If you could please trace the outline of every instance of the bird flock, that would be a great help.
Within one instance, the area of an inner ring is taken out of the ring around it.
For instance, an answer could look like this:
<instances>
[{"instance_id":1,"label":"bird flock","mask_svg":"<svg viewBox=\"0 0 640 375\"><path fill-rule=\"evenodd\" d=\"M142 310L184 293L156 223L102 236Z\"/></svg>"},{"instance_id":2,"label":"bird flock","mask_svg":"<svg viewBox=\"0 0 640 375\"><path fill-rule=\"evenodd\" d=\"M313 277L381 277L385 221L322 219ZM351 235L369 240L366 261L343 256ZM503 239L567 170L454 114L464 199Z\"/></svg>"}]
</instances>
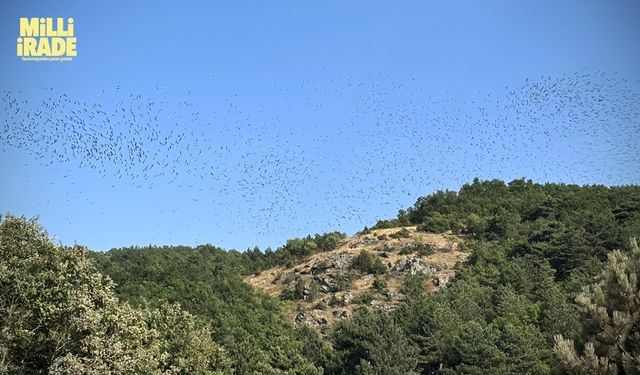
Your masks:
<instances>
[{"instance_id":1,"label":"bird flock","mask_svg":"<svg viewBox=\"0 0 640 375\"><path fill-rule=\"evenodd\" d=\"M185 227L192 220L229 220L256 243L266 236L284 238L327 230L361 227L409 206L417 197L443 188L456 188L476 177L491 178L531 177L537 180L556 180L566 176L593 182L593 175L612 183L638 177L640 161L636 137L640 134L640 83L612 74L584 70L553 77L528 78L513 87L495 88L491 91L441 95L414 82L396 83L374 77L332 76L321 82L307 79L296 88L279 89L282 100L268 108L250 109L237 94L208 105L201 94L172 92L160 83L143 93L125 93L120 86L103 89L89 100L42 85L38 96L8 89L1 92L0 148L26 151L41 167L62 166L68 171L58 178L72 178L73 170L91 170L110 184L128 184L141 193L168 188L197 205L210 207L210 217L183 216ZM171 206L172 197L167 197L167 204L158 204L158 210L181 210Z\"/></svg>"}]
</instances>

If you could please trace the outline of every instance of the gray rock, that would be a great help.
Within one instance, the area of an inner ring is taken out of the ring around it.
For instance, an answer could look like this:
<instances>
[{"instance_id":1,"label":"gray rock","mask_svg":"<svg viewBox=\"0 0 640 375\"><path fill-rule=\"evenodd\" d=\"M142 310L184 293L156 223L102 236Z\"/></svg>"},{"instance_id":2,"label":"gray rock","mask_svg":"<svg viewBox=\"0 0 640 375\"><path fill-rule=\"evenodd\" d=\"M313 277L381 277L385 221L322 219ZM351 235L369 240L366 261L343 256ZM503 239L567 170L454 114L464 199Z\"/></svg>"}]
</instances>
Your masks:
<instances>
[{"instance_id":1,"label":"gray rock","mask_svg":"<svg viewBox=\"0 0 640 375\"><path fill-rule=\"evenodd\" d=\"M342 300L343 300L345 305L346 305L352 302L353 298L353 295L350 293L346 293L342 295Z\"/></svg>"},{"instance_id":2,"label":"gray rock","mask_svg":"<svg viewBox=\"0 0 640 375\"><path fill-rule=\"evenodd\" d=\"M336 272L342 273L348 271L352 261L354 255L348 254L341 253L343 254L336 254L332 255L324 261L314 264L311 268L311 273L315 275L323 273L328 270L332 270Z\"/></svg>"},{"instance_id":3,"label":"gray rock","mask_svg":"<svg viewBox=\"0 0 640 375\"><path fill-rule=\"evenodd\" d=\"M355 239L349 246L350 248L354 248L367 246L376 244L380 241L379 240L371 236L365 236Z\"/></svg>"},{"instance_id":4,"label":"gray rock","mask_svg":"<svg viewBox=\"0 0 640 375\"><path fill-rule=\"evenodd\" d=\"M320 317L318 318L303 312L298 312L295 318L295 322L299 324L303 324L309 326L323 326L328 324L328 320L324 317Z\"/></svg>"},{"instance_id":5,"label":"gray rock","mask_svg":"<svg viewBox=\"0 0 640 375\"><path fill-rule=\"evenodd\" d=\"M421 274L429 274L434 271L432 267L426 262L419 258L415 257L409 257L397 261L390 267L392 272L404 274L416 275Z\"/></svg>"},{"instance_id":6,"label":"gray rock","mask_svg":"<svg viewBox=\"0 0 640 375\"><path fill-rule=\"evenodd\" d=\"M330 275L314 275L314 281L316 281L319 285L331 288L334 284L334 280L332 276Z\"/></svg>"},{"instance_id":7,"label":"gray rock","mask_svg":"<svg viewBox=\"0 0 640 375\"><path fill-rule=\"evenodd\" d=\"M370 280L374 278L375 278L375 276L371 274L366 274L361 277L361 280L366 281Z\"/></svg>"},{"instance_id":8,"label":"gray rock","mask_svg":"<svg viewBox=\"0 0 640 375\"><path fill-rule=\"evenodd\" d=\"M454 276L454 274L450 274L446 273L448 274L440 274L435 276L433 280L435 286L439 288L445 287L451 280Z\"/></svg>"},{"instance_id":9,"label":"gray rock","mask_svg":"<svg viewBox=\"0 0 640 375\"><path fill-rule=\"evenodd\" d=\"M297 313L295 319L296 322L302 322L306 319L306 315L305 313L300 311L300 312Z\"/></svg>"}]
</instances>

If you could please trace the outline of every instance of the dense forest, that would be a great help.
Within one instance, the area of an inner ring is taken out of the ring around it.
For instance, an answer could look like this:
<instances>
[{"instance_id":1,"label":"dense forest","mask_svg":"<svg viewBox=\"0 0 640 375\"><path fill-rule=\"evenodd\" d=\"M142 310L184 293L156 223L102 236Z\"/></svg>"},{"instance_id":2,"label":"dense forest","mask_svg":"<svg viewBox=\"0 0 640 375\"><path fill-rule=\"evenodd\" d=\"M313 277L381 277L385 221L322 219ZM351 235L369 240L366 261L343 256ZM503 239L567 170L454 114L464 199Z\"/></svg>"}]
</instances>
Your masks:
<instances>
[{"instance_id":1,"label":"dense forest","mask_svg":"<svg viewBox=\"0 0 640 375\"><path fill-rule=\"evenodd\" d=\"M611 187L596 185L537 184L520 178L511 182L474 180L457 191L440 191L422 198L392 219L378 221L372 228L416 226L421 232L451 232L467 237L462 249L470 254L468 262L459 265L455 279L436 293L425 293L417 287L397 309L390 311L363 308L341 323L326 337L308 328L294 326L284 317L288 302L274 299L251 288L243 278L275 266L296 264L310 255L335 249L346 235L334 232L292 239L278 249L223 250L214 246L120 248L99 254L80 246L68 247L56 245L36 220L6 215L0 221L0 373L31 374L118 374L122 373L177 374L533 374L563 373L582 374L640 374L640 250L632 238L640 235L640 186Z\"/></svg>"}]
</instances>

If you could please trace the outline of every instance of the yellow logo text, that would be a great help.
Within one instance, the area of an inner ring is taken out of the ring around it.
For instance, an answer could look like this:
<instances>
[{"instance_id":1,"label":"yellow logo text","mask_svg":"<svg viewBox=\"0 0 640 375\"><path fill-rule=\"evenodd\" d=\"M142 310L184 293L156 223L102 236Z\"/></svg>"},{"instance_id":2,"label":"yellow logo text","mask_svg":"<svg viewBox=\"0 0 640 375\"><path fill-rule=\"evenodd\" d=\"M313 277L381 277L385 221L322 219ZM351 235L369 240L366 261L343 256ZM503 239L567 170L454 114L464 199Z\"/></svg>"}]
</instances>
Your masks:
<instances>
[{"instance_id":1,"label":"yellow logo text","mask_svg":"<svg viewBox=\"0 0 640 375\"><path fill-rule=\"evenodd\" d=\"M44 61L67 61L78 54L76 47L77 39L74 34L74 18L35 18L20 18L19 22L20 28L20 35L17 39L17 56L22 57L23 60Z\"/></svg>"}]
</instances>

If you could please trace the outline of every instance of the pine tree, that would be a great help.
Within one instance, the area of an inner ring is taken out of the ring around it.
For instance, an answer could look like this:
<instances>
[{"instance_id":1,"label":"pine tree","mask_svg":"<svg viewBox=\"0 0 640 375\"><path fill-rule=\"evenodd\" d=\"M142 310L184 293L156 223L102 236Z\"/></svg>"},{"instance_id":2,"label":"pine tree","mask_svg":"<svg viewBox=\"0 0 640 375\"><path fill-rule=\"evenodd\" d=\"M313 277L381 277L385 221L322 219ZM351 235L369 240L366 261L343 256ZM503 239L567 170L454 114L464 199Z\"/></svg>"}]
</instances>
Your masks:
<instances>
[{"instance_id":1,"label":"pine tree","mask_svg":"<svg viewBox=\"0 0 640 375\"><path fill-rule=\"evenodd\" d=\"M630 252L615 251L609 254L607 264L599 282L593 286L585 288L576 300L586 318L584 326L586 338L582 356L577 352L573 341L565 339L559 335L555 337L556 344L554 350L568 372L575 374L640 374L640 249L636 241L632 239Z\"/></svg>"},{"instance_id":2,"label":"pine tree","mask_svg":"<svg viewBox=\"0 0 640 375\"><path fill-rule=\"evenodd\" d=\"M390 375L405 375L416 374L415 370L418 361L416 345L406 337L401 329L390 314L384 311L374 311L363 309L357 311L352 320L344 320L337 328L333 335L334 347L338 353L339 361L338 369L326 373L369 375L379 374Z\"/></svg>"}]
</instances>

